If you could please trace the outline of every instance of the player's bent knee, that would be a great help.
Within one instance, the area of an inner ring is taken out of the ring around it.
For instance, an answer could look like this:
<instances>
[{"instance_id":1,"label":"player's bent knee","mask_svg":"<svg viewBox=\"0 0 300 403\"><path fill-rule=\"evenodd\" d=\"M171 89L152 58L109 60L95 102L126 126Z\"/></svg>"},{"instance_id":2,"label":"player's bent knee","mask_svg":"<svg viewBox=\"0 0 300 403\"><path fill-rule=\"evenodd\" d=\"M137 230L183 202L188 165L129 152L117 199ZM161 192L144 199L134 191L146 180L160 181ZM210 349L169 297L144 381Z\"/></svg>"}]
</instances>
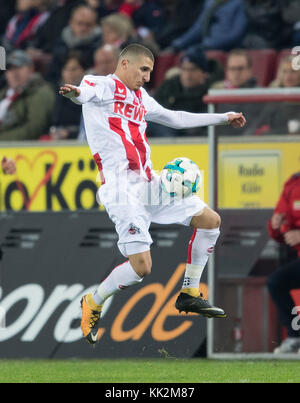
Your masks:
<instances>
[{"instance_id":1,"label":"player's bent knee","mask_svg":"<svg viewBox=\"0 0 300 403\"><path fill-rule=\"evenodd\" d=\"M205 208L202 214L194 216L191 221L190 225L194 227L194 228L205 229L218 229L221 225L221 218L219 214L212 210L208 208Z\"/></svg>"}]
</instances>

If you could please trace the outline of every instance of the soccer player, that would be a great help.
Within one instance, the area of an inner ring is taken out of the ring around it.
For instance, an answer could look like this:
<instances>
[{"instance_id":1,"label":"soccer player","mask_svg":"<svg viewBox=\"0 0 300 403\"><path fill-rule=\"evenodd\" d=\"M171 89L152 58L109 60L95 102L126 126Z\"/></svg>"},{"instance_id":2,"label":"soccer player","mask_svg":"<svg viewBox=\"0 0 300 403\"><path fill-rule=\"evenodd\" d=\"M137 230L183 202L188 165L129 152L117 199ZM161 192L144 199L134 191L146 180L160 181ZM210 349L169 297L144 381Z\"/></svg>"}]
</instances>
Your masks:
<instances>
[{"instance_id":1,"label":"soccer player","mask_svg":"<svg viewBox=\"0 0 300 403\"><path fill-rule=\"evenodd\" d=\"M143 85L149 81L154 64L154 57L148 49L138 44L131 44L121 52L115 73L107 76L85 76L79 87L66 84L60 88L60 94L68 97L75 102L83 105L83 116L89 145L100 172L102 184L97 194L115 225L119 237L118 246L121 252L128 260L115 268L93 293L84 296L81 301L82 311L81 329L86 340L91 344L95 344L100 337L97 326L105 300L112 295L129 286L140 283L146 275L150 274L152 264L150 250L152 240L148 230L151 222L163 224L179 223L195 228L188 249L188 257L183 285L175 305L179 311L194 312L209 317L226 317L225 312L220 308L212 306L200 295L199 286L202 273L219 235L220 217L195 195L181 200L177 203L144 203L144 196L150 189L159 195L160 181L152 169L149 146L145 134L147 120L178 129L212 125L230 124L236 128L244 126L246 121L242 113L208 114L196 114L185 112L167 110L160 105L143 89Z\"/></svg>"}]
</instances>

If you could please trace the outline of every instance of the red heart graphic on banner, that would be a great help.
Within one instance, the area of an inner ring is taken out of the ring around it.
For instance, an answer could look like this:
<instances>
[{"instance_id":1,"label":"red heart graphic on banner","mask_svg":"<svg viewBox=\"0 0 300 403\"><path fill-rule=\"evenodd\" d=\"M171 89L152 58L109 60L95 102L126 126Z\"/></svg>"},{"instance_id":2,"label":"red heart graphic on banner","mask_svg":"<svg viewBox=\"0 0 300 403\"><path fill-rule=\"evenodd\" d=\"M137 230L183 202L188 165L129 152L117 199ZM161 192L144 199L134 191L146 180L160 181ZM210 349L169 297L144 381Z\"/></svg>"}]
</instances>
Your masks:
<instances>
[{"instance_id":1,"label":"red heart graphic on banner","mask_svg":"<svg viewBox=\"0 0 300 403\"><path fill-rule=\"evenodd\" d=\"M52 173L56 166L58 161L58 157L56 152L48 150L42 151L37 154L32 162L25 156L21 154L17 155L15 159L17 167L17 173L18 171L18 161L22 160L26 162L29 166L32 171L36 163L39 159L45 155L49 155L53 157L53 163L47 171L45 175L35 188L32 194L28 199L23 185L19 178L16 179L17 186L21 193L23 197L25 207L28 212L30 209L31 205L37 196L41 188L51 179Z\"/></svg>"}]
</instances>

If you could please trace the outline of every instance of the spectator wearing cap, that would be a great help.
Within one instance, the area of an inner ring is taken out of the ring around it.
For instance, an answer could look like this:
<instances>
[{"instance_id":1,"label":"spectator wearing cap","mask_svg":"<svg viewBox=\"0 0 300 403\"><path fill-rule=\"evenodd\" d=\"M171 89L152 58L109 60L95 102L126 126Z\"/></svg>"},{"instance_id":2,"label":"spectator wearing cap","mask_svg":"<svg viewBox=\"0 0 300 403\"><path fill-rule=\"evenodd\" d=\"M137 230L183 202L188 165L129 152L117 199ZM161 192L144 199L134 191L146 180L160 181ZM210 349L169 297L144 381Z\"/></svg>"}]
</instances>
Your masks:
<instances>
[{"instance_id":1,"label":"spectator wearing cap","mask_svg":"<svg viewBox=\"0 0 300 403\"><path fill-rule=\"evenodd\" d=\"M231 50L238 45L246 32L247 24L247 20L243 0L206 0L202 10L198 18L189 30L183 35L176 39L171 43L171 47L176 51L182 51L191 47L206 49L213 49L227 51Z\"/></svg>"},{"instance_id":2,"label":"spectator wearing cap","mask_svg":"<svg viewBox=\"0 0 300 403\"><path fill-rule=\"evenodd\" d=\"M11 141L37 139L48 130L51 116L53 111L55 95L50 86L39 75L35 73L32 60L24 51L18 50L10 54L7 60L7 70L5 71L6 85L0 92L0 140L5 141Z\"/></svg>"},{"instance_id":3,"label":"spectator wearing cap","mask_svg":"<svg viewBox=\"0 0 300 403\"><path fill-rule=\"evenodd\" d=\"M215 79L220 77L223 73L215 62L209 62L203 53L187 52L181 59L179 69L179 73L164 81L154 94L154 98L162 105L167 108L173 110L180 110L195 113L203 113L207 112L207 105L203 103L202 98L207 92L208 88ZM178 130L159 125L155 123L148 124L149 131L148 135L155 137L186 136L189 135L206 135L206 130L201 128L184 130Z\"/></svg>"}]
</instances>

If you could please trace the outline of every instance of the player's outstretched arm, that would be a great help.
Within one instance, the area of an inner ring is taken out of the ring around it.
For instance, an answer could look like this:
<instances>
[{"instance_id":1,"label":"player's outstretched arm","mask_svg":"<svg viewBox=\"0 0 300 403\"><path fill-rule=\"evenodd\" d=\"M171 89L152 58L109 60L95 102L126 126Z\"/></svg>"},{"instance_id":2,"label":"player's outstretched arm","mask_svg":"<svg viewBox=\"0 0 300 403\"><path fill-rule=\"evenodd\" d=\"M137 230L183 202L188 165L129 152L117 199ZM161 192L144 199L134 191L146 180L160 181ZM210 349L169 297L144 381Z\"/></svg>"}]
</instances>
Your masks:
<instances>
[{"instance_id":1,"label":"player's outstretched arm","mask_svg":"<svg viewBox=\"0 0 300 403\"><path fill-rule=\"evenodd\" d=\"M82 81L79 87L69 84L65 84L59 88L59 94L64 96L68 98L75 103L81 105L86 103L92 100L96 97L96 84L91 85L90 81L84 78L89 76L85 76Z\"/></svg>"},{"instance_id":2,"label":"player's outstretched arm","mask_svg":"<svg viewBox=\"0 0 300 403\"><path fill-rule=\"evenodd\" d=\"M10 158L4 157L3 157L1 162L1 166L4 173L10 175L12 175L16 173L16 165L14 160Z\"/></svg>"},{"instance_id":3,"label":"player's outstretched arm","mask_svg":"<svg viewBox=\"0 0 300 403\"><path fill-rule=\"evenodd\" d=\"M144 100L147 112L145 117L147 121L151 121L157 123L176 129L184 129L207 126L227 125L229 124L236 128L242 127L245 125L246 121L242 113L229 112L225 113L192 113L184 111L174 111L165 108L157 102L154 98L149 96L145 90L144 95Z\"/></svg>"}]
</instances>

